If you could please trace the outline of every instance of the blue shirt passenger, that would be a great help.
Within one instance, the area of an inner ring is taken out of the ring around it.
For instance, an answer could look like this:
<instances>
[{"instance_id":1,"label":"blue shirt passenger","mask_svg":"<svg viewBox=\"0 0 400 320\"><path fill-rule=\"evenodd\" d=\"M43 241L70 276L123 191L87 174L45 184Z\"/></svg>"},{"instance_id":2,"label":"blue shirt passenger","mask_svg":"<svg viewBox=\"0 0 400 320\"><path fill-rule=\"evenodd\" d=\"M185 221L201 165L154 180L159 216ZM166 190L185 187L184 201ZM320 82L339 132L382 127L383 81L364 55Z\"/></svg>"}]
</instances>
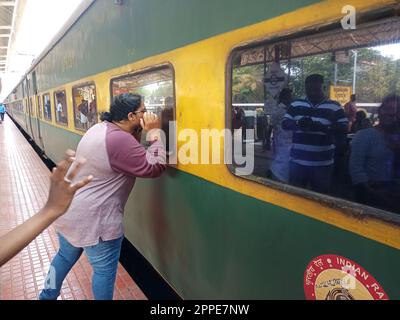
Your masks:
<instances>
[{"instance_id":1,"label":"blue shirt passenger","mask_svg":"<svg viewBox=\"0 0 400 320\"><path fill-rule=\"evenodd\" d=\"M315 105L307 99L299 99L294 101L284 117L286 119L301 122L301 119L305 117L313 123L310 128L299 128L293 132L293 138L291 152L291 161L300 165L307 166L328 166L334 164L334 154L335 150L334 139L334 130L324 130L324 126L328 129L337 124L347 125L348 121L343 109L339 103L335 101L327 99ZM315 122L320 123L315 126Z\"/></svg>"},{"instance_id":2,"label":"blue shirt passenger","mask_svg":"<svg viewBox=\"0 0 400 320\"><path fill-rule=\"evenodd\" d=\"M330 189L332 176L335 152L335 139L339 139L347 133L348 125L348 120L344 112L344 110L338 102L327 99L324 94L324 79L322 75L314 74L307 77L305 83L306 92L307 98L295 100L291 105L286 113L282 122L282 129L293 131L293 138L290 156L289 183L295 186L303 188L310 188L314 191L323 193L327 193Z\"/></svg>"}]
</instances>

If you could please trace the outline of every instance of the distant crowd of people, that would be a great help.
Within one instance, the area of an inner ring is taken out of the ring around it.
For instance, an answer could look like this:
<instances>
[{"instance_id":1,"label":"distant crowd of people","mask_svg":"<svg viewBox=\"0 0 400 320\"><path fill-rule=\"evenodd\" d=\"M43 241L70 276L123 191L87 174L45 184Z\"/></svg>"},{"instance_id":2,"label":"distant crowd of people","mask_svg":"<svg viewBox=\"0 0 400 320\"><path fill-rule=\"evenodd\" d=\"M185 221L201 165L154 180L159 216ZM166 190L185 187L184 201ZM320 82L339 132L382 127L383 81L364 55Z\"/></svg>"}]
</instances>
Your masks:
<instances>
[{"instance_id":1,"label":"distant crowd of people","mask_svg":"<svg viewBox=\"0 0 400 320\"><path fill-rule=\"evenodd\" d=\"M97 122L97 103L95 95L92 95L90 101L86 100L82 95L81 100L77 107L77 112L75 121L75 125L82 129L86 130L88 129Z\"/></svg>"},{"instance_id":2,"label":"distant crowd of people","mask_svg":"<svg viewBox=\"0 0 400 320\"><path fill-rule=\"evenodd\" d=\"M324 76L317 74L311 74L305 80L306 98L293 100L290 88L284 88L279 94L277 104L272 107L269 124L271 134L273 159L269 171L269 176L274 179L297 187L309 189L316 192L343 196L361 203L387 210L400 213L400 205L398 200L400 196L400 97L394 94L387 96L378 109L378 120L376 125L369 119L365 110L357 110L356 95L352 95L350 101L343 106L338 102L327 98L324 93ZM240 115L241 111L236 108L233 113ZM240 123L234 123L234 128L240 128Z\"/></svg>"}]
</instances>

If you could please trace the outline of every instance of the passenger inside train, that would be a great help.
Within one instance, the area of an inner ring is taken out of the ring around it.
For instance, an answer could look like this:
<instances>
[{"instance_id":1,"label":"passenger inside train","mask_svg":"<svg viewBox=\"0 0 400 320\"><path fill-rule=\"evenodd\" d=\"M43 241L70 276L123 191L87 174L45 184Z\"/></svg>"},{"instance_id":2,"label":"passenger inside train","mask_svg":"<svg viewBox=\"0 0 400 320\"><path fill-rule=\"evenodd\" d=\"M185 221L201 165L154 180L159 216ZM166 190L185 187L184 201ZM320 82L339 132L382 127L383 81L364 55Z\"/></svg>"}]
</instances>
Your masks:
<instances>
[{"instance_id":1,"label":"passenger inside train","mask_svg":"<svg viewBox=\"0 0 400 320\"><path fill-rule=\"evenodd\" d=\"M284 183L273 185L283 189L287 185L295 186L294 192L327 201L327 195L395 213L400 213L400 204L397 200L400 195L400 118L396 58L385 53L399 43L389 34L379 34L381 42L372 44L370 37L380 29L355 30L352 37L343 38L339 33L328 32L239 49L232 54L232 129L243 133L235 135L235 139L242 139L242 143L254 144L255 151L255 169L253 175L259 181ZM246 140L244 134L246 129L254 131L255 141ZM283 119L277 121L285 107L289 106ZM260 121L260 117L267 118L265 122ZM317 192L319 196L308 191ZM394 72L383 72L390 69ZM270 136L264 132L272 132Z\"/></svg>"},{"instance_id":2,"label":"passenger inside train","mask_svg":"<svg viewBox=\"0 0 400 320\"><path fill-rule=\"evenodd\" d=\"M394 95L389 95L384 100L378 110L379 124L371 128L364 129L357 132L352 142L349 168L352 181L355 191L355 200L361 203L395 212L399 212L400 185L397 180L399 171L400 139L400 96Z\"/></svg>"},{"instance_id":3,"label":"passenger inside train","mask_svg":"<svg viewBox=\"0 0 400 320\"><path fill-rule=\"evenodd\" d=\"M334 164L335 148L335 144L334 139L339 139L346 134L348 126L348 121L343 109L339 103L326 98L323 90L324 82L323 76L316 74L312 74L307 77L305 81L306 98L295 100L289 108L282 122L282 128L293 132L290 158L289 183L295 186L303 188L310 187L311 190L322 193L327 193L331 185Z\"/></svg>"},{"instance_id":4,"label":"passenger inside train","mask_svg":"<svg viewBox=\"0 0 400 320\"><path fill-rule=\"evenodd\" d=\"M367 114L366 111L362 110L358 110L356 113L355 121L352 124L351 128L350 133L355 133L359 131L359 130L366 129L372 127L371 119L367 118Z\"/></svg>"}]
</instances>

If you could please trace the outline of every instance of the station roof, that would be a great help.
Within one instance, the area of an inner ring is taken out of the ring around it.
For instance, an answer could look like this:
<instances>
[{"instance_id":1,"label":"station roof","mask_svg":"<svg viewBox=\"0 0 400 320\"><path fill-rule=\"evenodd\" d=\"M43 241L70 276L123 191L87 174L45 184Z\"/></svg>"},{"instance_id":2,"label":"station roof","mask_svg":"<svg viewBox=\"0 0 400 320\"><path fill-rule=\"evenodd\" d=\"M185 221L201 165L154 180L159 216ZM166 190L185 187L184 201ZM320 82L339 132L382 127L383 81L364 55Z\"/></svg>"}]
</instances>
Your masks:
<instances>
[{"instance_id":1,"label":"station roof","mask_svg":"<svg viewBox=\"0 0 400 320\"><path fill-rule=\"evenodd\" d=\"M18 0L14 1L0 1L0 73L5 72L11 39L14 27L15 11Z\"/></svg>"}]
</instances>

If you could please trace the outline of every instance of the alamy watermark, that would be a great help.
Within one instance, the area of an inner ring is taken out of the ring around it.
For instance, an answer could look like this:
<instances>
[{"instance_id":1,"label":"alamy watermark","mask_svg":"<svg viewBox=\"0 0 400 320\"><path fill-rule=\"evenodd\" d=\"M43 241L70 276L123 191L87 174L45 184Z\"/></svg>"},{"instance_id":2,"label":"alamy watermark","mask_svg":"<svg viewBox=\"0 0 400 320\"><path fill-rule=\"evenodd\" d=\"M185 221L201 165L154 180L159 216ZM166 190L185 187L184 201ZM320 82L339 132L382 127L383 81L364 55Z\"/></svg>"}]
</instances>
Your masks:
<instances>
[{"instance_id":1,"label":"alamy watermark","mask_svg":"<svg viewBox=\"0 0 400 320\"><path fill-rule=\"evenodd\" d=\"M246 129L246 140L243 140L241 135L242 129L235 130L225 129L220 130L216 129L201 129L200 131L189 128L180 129L177 138L175 133L177 128L175 120L169 123L169 135L167 138L164 131L160 130L161 134L161 140L169 142L169 155L168 160L163 159L163 153L157 151L155 155L149 152L147 154L147 161L152 164L158 162L171 164L175 165L178 164L187 165L192 164L197 165L222 164L235 166L235 174L240 175L250 175L254 172L255 151L254 130ZM146 140L149 140L152 133L151 131L147 133Z\"/></svg>"},{"instance_id":2,"label":"alamy watermark","mask_svg":"<svg viewBox=\"0 0 400 320\"><path fill-rule=\"evenodd\" d=\"M341 285L344 289L351 290L355 290L356 288L356 273L354 267L346 265L342 267L342 273L346 275L341 279Z\"/></svg>"},{"instance_id":3,"label":"alamy watermark","mask_svg":"<svg viewBox=\"0 0 400 320\"><path fill-rule=\"evenodd\" d=\"M350 5L347 5L343 7L341 12L346 15L341 19L341 24L343 29L346 30L355 30L356 28L356 9L354 6Z\"/></svg>"}]
</instances>

